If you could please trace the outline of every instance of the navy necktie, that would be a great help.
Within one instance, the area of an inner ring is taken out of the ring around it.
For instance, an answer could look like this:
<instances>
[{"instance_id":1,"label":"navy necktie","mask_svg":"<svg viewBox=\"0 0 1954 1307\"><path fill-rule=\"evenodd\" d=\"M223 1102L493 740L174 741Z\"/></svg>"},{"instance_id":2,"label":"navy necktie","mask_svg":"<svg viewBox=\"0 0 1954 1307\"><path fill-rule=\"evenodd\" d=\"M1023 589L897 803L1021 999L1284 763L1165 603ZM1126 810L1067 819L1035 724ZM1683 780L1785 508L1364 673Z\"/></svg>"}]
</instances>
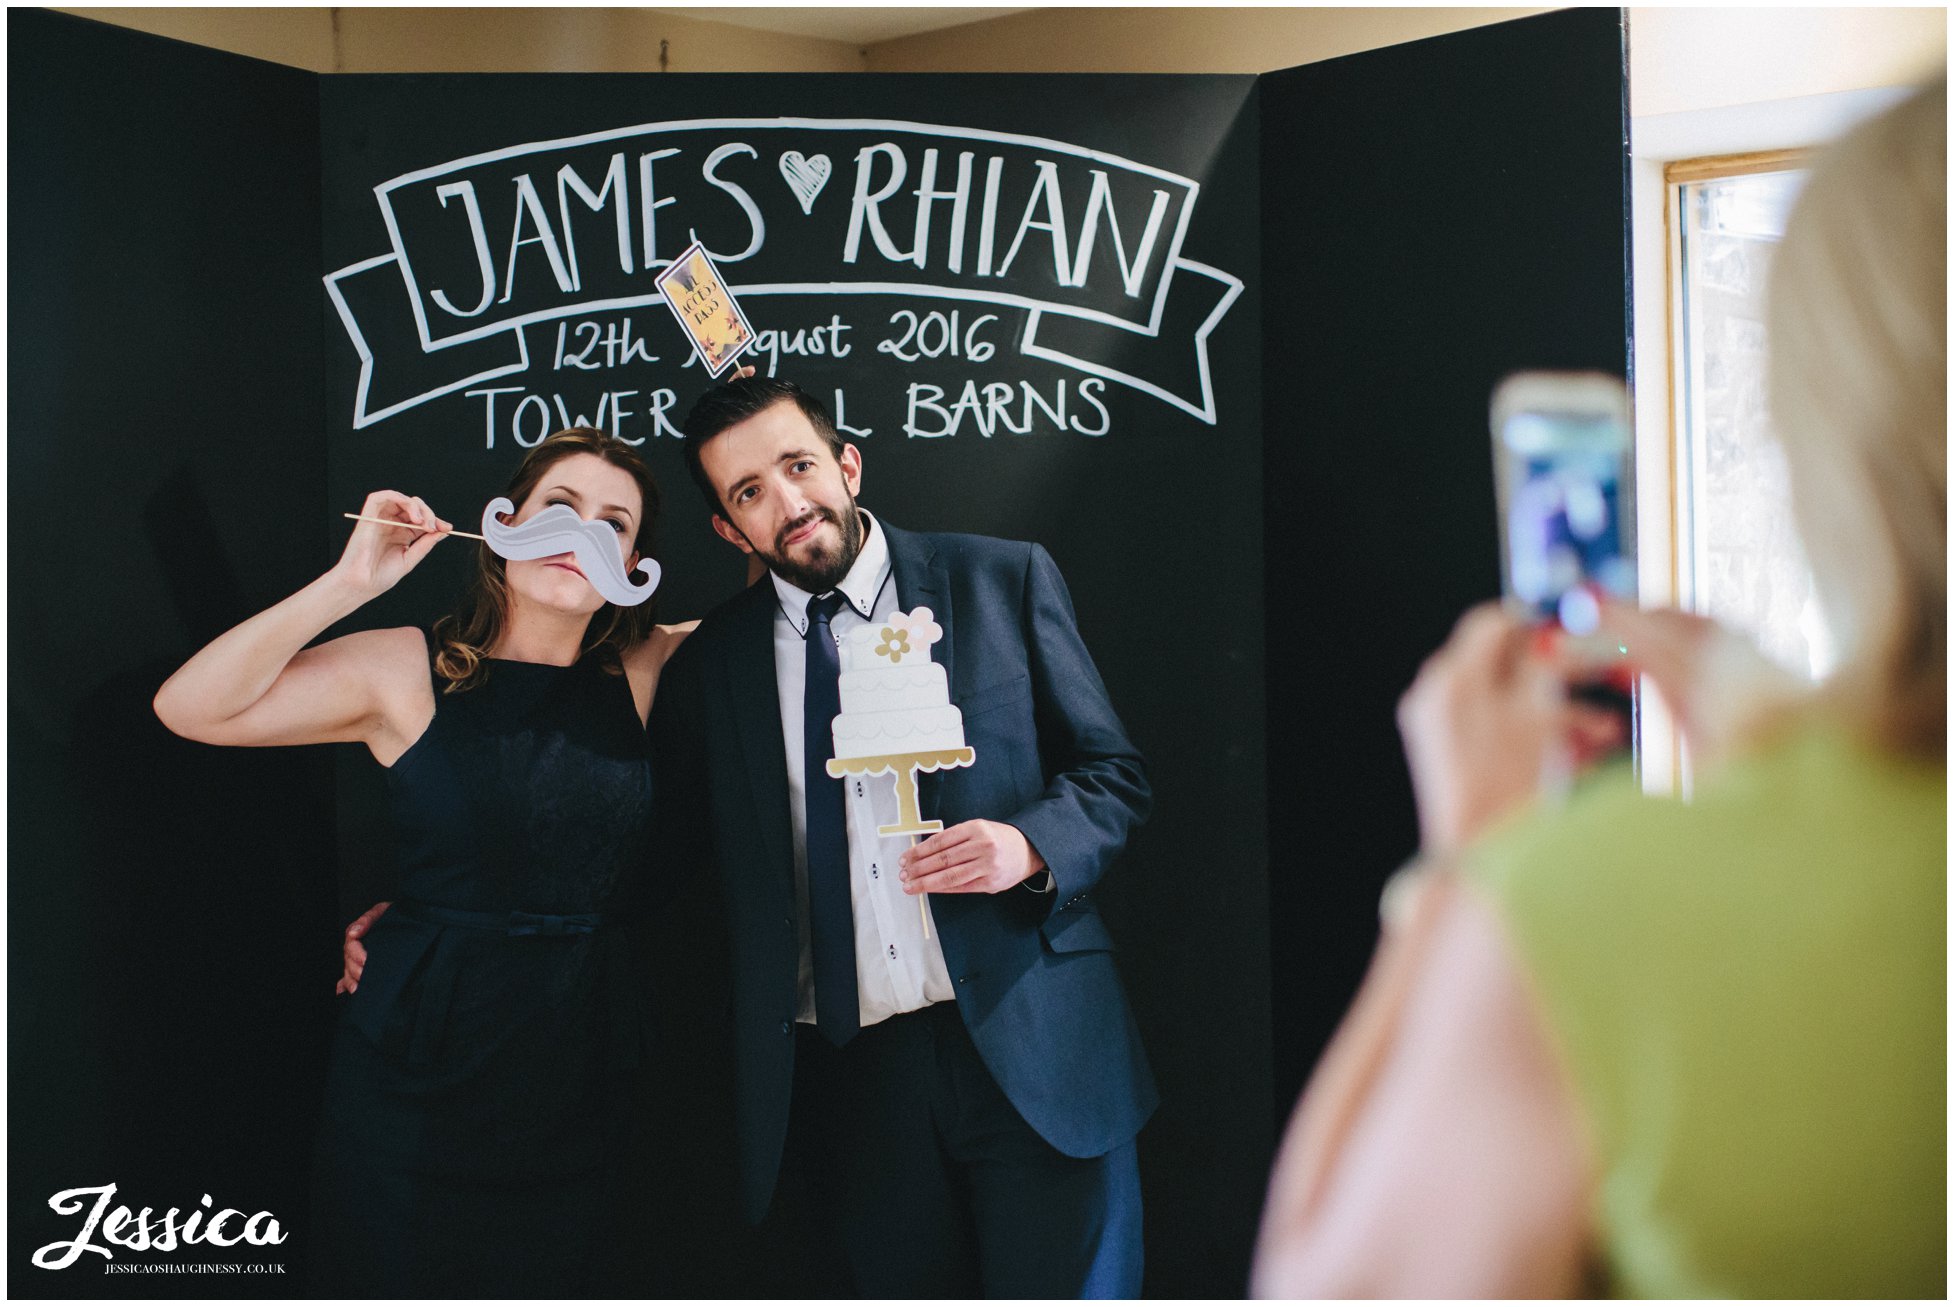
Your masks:
<instances>
[{"instance_id":1,"label":"navy necktie","mask_svg":"<svg viewBox=\"0 0 1954 1307\"><path fill-rule=\"evenodd\" d=\"M832 723L840 711L838 653L830 623L846 602L838 592L810 601L805 639L804 731L806 859L817 1027L837 1047L851 1040L860 1028L849 856L846 834L843 782L829 776L826 765L834 753Z\"/></svg>"}]
</instances>

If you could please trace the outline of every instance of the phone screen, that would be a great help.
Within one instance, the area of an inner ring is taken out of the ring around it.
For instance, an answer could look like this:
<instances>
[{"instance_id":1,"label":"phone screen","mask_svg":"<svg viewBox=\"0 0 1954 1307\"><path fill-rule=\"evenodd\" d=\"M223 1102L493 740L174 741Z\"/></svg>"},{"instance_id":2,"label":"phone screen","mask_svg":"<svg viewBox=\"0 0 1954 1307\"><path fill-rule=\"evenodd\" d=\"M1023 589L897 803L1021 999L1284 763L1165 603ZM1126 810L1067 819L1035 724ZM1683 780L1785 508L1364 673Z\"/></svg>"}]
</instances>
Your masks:
<instances>
[{"instance_id":1,"label":"phone screen","mask_svg":"<svg viewBox=\"0 0 1954 1307\"><path fill-rule=\"evenodd\" d=\"M1534 373L1511 377L1494 397L1494 427L1507 593L1538 619L1555 623L1576 636L1595 631L1601 595L1631 599L1635 591L1635 569L1627 554L1623 486L1630 443L1622 383L1608 377Z\"/></svg>"}]
</instances>

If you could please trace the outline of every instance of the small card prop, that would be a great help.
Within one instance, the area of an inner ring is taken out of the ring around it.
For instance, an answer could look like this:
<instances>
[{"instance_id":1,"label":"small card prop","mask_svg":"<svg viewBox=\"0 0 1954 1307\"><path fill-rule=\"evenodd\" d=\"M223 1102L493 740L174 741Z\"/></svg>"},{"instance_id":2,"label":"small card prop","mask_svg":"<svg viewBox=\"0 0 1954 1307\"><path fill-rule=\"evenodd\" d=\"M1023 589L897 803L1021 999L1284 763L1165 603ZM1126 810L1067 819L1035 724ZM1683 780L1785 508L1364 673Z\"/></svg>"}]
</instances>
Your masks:
<instances>
[{"instance_id":1,"label":"small card prop","mask_svg":"<svg viewBox=\"0 0 1954 1307\"><path fill-rule=\"evenodd\" d=\"M701 244L696 242L677 257L655 280L655 284L692 342L711 377L718 378L755 339L755 333Z\"/></svg>"},{"instance_id":2,"label":"small card prop","mask_svg":"<svg viewBox=\"0 0 1954 1307\"><path fill-rule=\"evenodd\" d=\"M514 527L499 520L499 514L514 514L515 504L504 496L490 501L482 516L482 534L490 550L509 561L524 561L571 553L592 587L607 601L622 606L635 606L649 599L658 586L662 572L657 560L642 559L635 569L646 577L643 585L635 584L625 569L616 531L603 521L586 521L568 504L551 505Z\"/></svg>"}]
</instances>

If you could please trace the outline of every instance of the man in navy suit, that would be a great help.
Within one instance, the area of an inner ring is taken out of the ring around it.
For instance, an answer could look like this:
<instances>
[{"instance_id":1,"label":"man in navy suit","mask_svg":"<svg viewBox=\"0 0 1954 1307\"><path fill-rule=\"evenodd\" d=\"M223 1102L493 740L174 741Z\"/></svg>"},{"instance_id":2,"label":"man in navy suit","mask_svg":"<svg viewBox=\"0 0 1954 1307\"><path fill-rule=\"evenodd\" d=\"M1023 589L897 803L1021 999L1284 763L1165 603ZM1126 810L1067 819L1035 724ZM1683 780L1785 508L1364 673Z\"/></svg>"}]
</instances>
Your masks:
<instances>
[{"instance_id":1,"label":"man in navy suit","mask_svg":"<svg viewBox=\"0 0 1954 1307\"><path fill-rule=\"evenodd\" d=\"M746 377L708 391L685 420L686 457L721 537L767 564L768 574L707 616L663 672L653 720L661 811L672 817L676 865L717 867L730 936L740 1193L750 1220L764 1217L786 1155L801 1160L863 1296L1134 1297L1141 1291L1140 1196L1134 1138L1158 1101L1094 893L1151 803L1142 761L1111 708L1055 565L1040 546L972 536L905 532L857 507L863 463L815 399L786 381ZM852 629L926 606L944 633L931 652L945 670L976 764L921 777L920 810L945 828L917 844L876 831L895 817L888 778L829 778L840 643Z\"/></svg>"}]
</instances>

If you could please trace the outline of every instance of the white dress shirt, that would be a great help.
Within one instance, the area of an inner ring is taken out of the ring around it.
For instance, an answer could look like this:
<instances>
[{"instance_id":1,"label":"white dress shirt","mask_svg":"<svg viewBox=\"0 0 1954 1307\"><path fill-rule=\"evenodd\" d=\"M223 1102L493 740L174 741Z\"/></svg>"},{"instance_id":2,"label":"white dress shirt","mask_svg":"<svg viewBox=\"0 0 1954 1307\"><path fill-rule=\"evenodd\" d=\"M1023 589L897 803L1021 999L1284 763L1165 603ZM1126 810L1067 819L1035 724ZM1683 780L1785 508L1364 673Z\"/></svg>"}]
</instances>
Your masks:
<instances>
[{"instance_id":1,"label":"white dress shirt","mask_svg":"<svg viewBox=\"0 0 1954 1307\"><path fill-rule=\"evenodd\" d=\"M893 775L844 777L860 1025L864 1028L894 1015L956 998L933 924L926 939L918 897L902 893L897 858L913 842L910 836L882 837L876 828L898 821ZM793 827L799 945L799 1022L816 1020L807 878L804 725L807 607L815 596L770 573L778 602L774 622L774 659ZM900 610L886 536L865 511L865 542L854 564L836 588L846 602L830 623L837 643L852 630Z\"/></svg>"}]
</instances>

